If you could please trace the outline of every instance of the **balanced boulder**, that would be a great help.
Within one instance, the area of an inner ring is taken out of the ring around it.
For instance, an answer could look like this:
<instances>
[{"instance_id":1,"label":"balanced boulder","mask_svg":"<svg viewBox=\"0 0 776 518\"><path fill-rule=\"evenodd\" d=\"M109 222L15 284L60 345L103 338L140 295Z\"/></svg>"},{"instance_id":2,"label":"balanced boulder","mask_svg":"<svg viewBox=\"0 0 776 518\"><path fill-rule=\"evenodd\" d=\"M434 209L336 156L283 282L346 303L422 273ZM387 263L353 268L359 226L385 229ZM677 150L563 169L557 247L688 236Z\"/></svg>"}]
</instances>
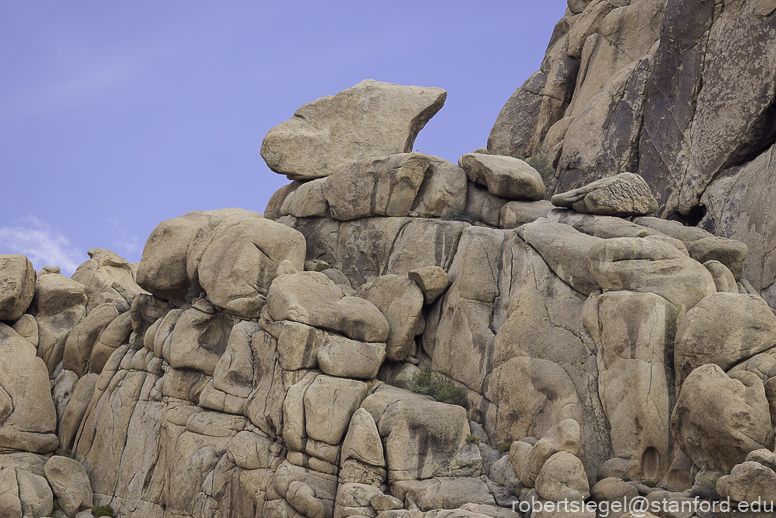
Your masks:
<instances>
[{"instance_id":1,"label":"balanced boulder","mask_svg":"<svg viewBox=\"0 0 776 518\"><path fill-rule=\"evenodd\" d=\"M271 129L262 141L261 154L270 169L291 179L313 179L327 176L340 164L351 161L411 152L418 133L443 105L447 94L443 89L401 85L366 80L333 96L326 96L300 107L291 119Z\"/></svg>"},{"instance_id":2,"label":"balanced boulder","mask_svg":"<svg viewBox=\"0 0 776 518\"><path fill-rule=\"evenodd\" d=\"M459 166L463 168L470 181L487 187L490 193L505 198L530 201L542 200L546 193L546 188L540 174L525 161L509 156L489 155L477 153L470 153L462 156L459 160Z\"/></svg>"},{"instance_id":3,"label":"balanced boulder","mask_svg":"<svg viewBox=\"0 0 776 518\"><path fill-rule=\"evenodd\" d=\"M658 210L658 204L645 181L638 175L626 172L607 178L595 181L583 187L553 196L551 201L555 206L572 208L578 212L593 214L628 216L649 214Z\"/></svg>"}]
</instances>

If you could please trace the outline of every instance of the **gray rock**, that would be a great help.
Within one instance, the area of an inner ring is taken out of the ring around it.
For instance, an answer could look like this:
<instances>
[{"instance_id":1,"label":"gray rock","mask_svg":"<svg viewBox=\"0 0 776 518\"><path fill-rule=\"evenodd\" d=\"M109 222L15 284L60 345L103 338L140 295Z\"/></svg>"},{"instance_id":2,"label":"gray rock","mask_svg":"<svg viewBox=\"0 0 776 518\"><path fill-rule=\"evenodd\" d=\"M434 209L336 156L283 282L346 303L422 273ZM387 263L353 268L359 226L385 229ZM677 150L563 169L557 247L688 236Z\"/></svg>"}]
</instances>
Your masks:
<instances>
[{"instance_id":1,"label":"gray rock","mask_svg":"<svg viewBox=\"0 0 776 518\"><path fill-rule=\"evenodd\" d=\"M463 168L470 181L487 187L489 192L497 196L517 200L535 201L543 199L546 193L545 185L539 173L532 167L522 160L507 156L491 155L476 153L470 153L462 156L459 160L459 166Z\"/></svg>"},{"instance_id":2,"label":"gray rock","mask_svg":"<svg viewBox=\"0 0 776 518\"><path fill-rule=\"evenodd\" d=\"M551 201L555 206L572 208L579 212L593 214L612 215L645 215L657 211L657 203L645 181L637 175L632 173L621 173L614 176L595 181L583 187L553 196Z\"/></svg>"}]
</instances>

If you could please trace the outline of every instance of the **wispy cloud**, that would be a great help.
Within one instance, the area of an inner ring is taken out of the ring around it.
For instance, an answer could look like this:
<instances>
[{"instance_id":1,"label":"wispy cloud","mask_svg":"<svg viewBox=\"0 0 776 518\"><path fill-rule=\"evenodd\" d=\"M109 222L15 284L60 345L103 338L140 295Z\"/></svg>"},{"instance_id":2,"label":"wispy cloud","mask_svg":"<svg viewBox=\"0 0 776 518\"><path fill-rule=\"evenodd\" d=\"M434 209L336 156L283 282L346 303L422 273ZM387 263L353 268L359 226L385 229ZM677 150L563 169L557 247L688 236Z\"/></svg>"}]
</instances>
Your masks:
<instances>
[{"instance_id":1,"label":"wispy cloud","mask_svg":"<svg viewBox=\"0 0 776 518\"><path fill-rule=\"evenodd\" d=\"M116 218L107 218L107 221L112 225L114 238L111 245L120 255L125 254L132 254L142 250L142 245L138 237L128 233L122 228L118 219Z\"/></svg>"},{"instance_id":2,"label":"wispy cloud","mask_svg":"<svg viewBox=\"0 0 776 518\"><path fill-rule=\"evenodd\" d=\"M88 259L85 253L76 249L70 242L67 237L42 220L33 216L29 216L19 221L18 225L0 227L0 254L19 254L27 256L38 271L45 265L60 266L62 273L69 276L73 273L80 263Z\"/></svg>"}]
</instances>

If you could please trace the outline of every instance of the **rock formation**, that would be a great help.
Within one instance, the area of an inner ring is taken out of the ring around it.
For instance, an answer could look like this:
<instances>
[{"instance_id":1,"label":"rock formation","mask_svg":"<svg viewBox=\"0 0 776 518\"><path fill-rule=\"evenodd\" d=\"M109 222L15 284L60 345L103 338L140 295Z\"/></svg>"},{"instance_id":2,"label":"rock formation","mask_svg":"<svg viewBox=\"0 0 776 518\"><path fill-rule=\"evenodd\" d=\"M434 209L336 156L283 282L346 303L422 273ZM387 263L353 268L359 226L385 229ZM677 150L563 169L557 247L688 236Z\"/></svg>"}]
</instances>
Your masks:
<instances>
[{"instance_id":1,"label":"rock formation","mask_svg":"<svg viewBox=\"0 0 776 518\"><path fill-rule=\"evenodd\" d=\"M776 498L776 332L770 216L764 209L771 184L773 59L776 7L764 2L689 2L682 0L570 0L541 67L508 101L491 132L488 149L463 154L457 164L412 150L415 136L446 100L444 90L365 81L342 93L311 102L265 136L261 151L270 168L293 181L273 194L263 215L240 208L189 213L160 223L148 239L139 265L97 248L69 280L48 265L36 274L27 257L0 255L0 517L89 516L94 506L110 506L122 518L512 517L516 504L545 505L528 516L566 516L555 504L621 502L641 496L675 503L721 496L737 503ZM757 57L743 57L742 49L756 49Z\"/></svg>"}]
</instances>

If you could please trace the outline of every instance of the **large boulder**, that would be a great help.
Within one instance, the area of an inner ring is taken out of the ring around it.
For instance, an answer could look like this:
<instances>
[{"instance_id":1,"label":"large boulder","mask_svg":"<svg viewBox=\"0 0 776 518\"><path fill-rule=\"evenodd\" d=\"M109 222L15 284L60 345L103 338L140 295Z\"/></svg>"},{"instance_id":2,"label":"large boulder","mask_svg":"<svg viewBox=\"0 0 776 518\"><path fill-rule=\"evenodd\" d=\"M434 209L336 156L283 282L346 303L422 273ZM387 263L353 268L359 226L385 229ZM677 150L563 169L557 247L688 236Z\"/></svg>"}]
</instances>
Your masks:
<instances>
[{"instance_id":1,"label":"large boulder","mask_svg":"<svg viewBox=\"0 0 776 518\"><path fill-rule=\"evenodd\" d=\"M79 266L71 278L85 287L86 295L88 300L87 309L90 311L97 306L108 303L117 303L125 302L129 304L143 291L136 283L134 270L130 263L110 250L96 248L88 251L90 259Z\"/></svg>"},{"instance_id":2,"label":"large boulder","mask_svg":"<svg viewBox=\"0 0 776 518\"><path fill-rule=\"evenodd\" d=\"M462 407L433 401L431 398L386 385L382 385L364 400L362 406L375 420L380 436L383 440L388 468L388 477L391 482L412 479L426 479L447 470L457 450L463 446L470 431L465 411Z\"/></svg>"},{"instance_id":3,"label":"large boulder","mask_svg":"<svg viewBox=\"0 0 776 518\"><path fill-rule=\"evenodd\" d=\"M67 340L72 330L80 323L87 313L86 307L87 303L86 288L78 282L56 273L50 273L38 277L32 307L38 327L39 340L37 353L45 362L50 372L54 372L57 366L63 359Z\"/></svg>"},{"instance_id":4,"label":"large boulder","mask_svg":"<svg viewBox=\"0 0 776 518\"><path fill-rule=\"evenodd\" d=\"M538 171L522 160L508 156L490 155L475 153L470 153L462 156L459 160L459 166L463 168L470 181L486 186L489 192L497 196L517 200L535 201L543 199L546 193L545 185Z\"/></svg>"},{"instance_id":5,"label":"large boulder","mask_svg":"<svg viewBox=\"0 0 776 518\"><path fill-rule=\"evenodd\" d=\"M333 96L326 96L300 107L291 119L271 129L262 141L261 154L270 169L291 179L312 179L328 176L336 167L344 162L411 152L417 134L444 104L446 93L443 89L396 85L367 79L356 85Z\"/></svg>"},{"instance_id":6,"label":"large boulder","mask_svg":"<svg viewBox=\"0 0 776 518\"><path fill-rule=\"evenodd\" d=\"M246 318L257 318L266 300L267 292L281 262L288 259L297 270L303 269L305 254L305 244L303 236L287 226L262 218L260 214L240 209L224 209L204 212L190 212L183 216L160 223L148 238L137 274L138 284L155 295L180 306L191 302L196 295L198 285L204 289L212 303L236 315Z\"/></svg>"},{"instance_id":7,"label":"large boulder","mask_svg":"<svg viewBox=\"0 0 776 518\"><path fill-rule=\"evenodd\" d=\"M414 338L418 331L424 300L424 294L420 287L410 278L396 275L388 275L379 277L370 283L362 286L359 290L359 295L376 306L388 320L390 330L386 343L386 359L393 361L402 361L413 352Z\"/></svg>"},{"instance_id":8,"label":"large boulder","mask_svg":"<svg viewBox=\"0 0 776 518\"><path fill-rule=\"evenodd\" d=\"M0 453L19 451L26 451L43 454L53 452L59 443L55 433L57 423L56 410L52 399L47 369L42 360L36 356L35 348L27 341L5 324L0 323L0 356L3 360L0 364Z\"/></svg>"},{"instance_id":9,"label":"large boulder","mask_svg":"<svg viewBox=\"0 0 776 518\"><path fill-rule=\"evenodd\" d=\"M711 364L694 369L685 380L671 418L671 430L675 443L696 466L717 471L725 471L744 461L749 453L756 450L773 447L774 434L771 425L769 405L762 382L755 374L747 372L736 372L728 376L719 366Z\"/></svg>"},{"instance_id":10,"label":"large boulder","mask_svg":"<svg viewBox=\"0 0 776 518\"><path fill-rule=\"evenodd\" d=\"M716 286L710 273L699 263L683 254L674 245L654 239L636 238L615 238L601 241L591 248L588 259L590 272L604 291L615 290L624 290L654 293L663 297L676 306L683 312L692 308L703 298L716 292Z\"/></svg>"},{"instance_id":11,"label":"large boulder","mask_svg":"<svg viewBox=\"0 0 776 518\"><path fill-rule=\"evenodd\" d=\"M641 177L635 174L626 172L607 178L595 181L583 187L553 196L551 201L555 206L572 208L579 212L593 214L630 216L650 214L658 209L657 201L652 194L649 187Z\"/></svg>"},{"instance_id":12,"label":"large boulder","mask_svg":"<svg viewBox=\"0 0 776 518\"><path fill-rule=\"evenodd\" d=\"M27 310L35 294L36 274L31 262L23 255L0 255L0 321L15 321Z\"/></svg>"},{"instance_id":13,"label":"large boulder","mask_svg":"<svg viewBox=\"0 0 776 518\"><path fill-rule=\"evenodd\" d=\"M342 291L327 276L319 272L299 272L280 276L272 283L267 299L268 314L274 321L289 320L340 333L352 339L368 342L384 343L389 335L390 325L378 308L368 301L357 297L343 296Z\"/></svg>"},{"instance_id":14,"label":"large boulder","mask_svg":"<svg viewBox=\"0 0 776 518\"><path fill-rule=\"evenodd\" d=\"M588 299L588 310L593 310L584 321L598 344L598 390L609 424L613 458L627 461L627 474L630 479L658 482L669 467L667 461L671 453L669 422L672 403L669 383L672 373L665 367L665 359L670 349L679 313L674 305L658 295L625 291L613 291Z\"/></svg>"},{"instance_id":15,"label":"large boulder","mask_svg":"<svg viewBox=\"0 0 776 518\"><path fill-rule=\"evenodd\" d=\"M538 252L556 275L570 286L584 295L588 295L599 287L599 283L588 268L588 257L592 248L601 242L600 238L586 235L565 224L551 222L541 217L533 222L522 226L517 229L518 235Z\"/></svg>"},{"instance_id":16,"label":"large boulder","mask_svg":"<svg viewBox=\"0 0 776 518\"><path fill-rule=\"evenodd\" d=\"M323 194L328 203L333 219L344 221L373 216L386 216L401 217L408 216L429 165L429 159L421 153L404 153L382 158L377 158L343 163L334 169L322 184ZM300 187L294 194L295 199L304 188Z\"/></svg>"},{"instance_id":17,"label":"large boulder","mask_svg":"<svg viewBox=\"0 0 776 518\"><path fill-rule=\"evenodd\" d=\"M674 362L678 385L692 369L708 364L716 364L724 370L728 370L738 363L770 348L776 346L776 316L763 299L752 295L725 293L714 293L703 299L679 321L674 350Z\"/></svg>"}]
</instances>

